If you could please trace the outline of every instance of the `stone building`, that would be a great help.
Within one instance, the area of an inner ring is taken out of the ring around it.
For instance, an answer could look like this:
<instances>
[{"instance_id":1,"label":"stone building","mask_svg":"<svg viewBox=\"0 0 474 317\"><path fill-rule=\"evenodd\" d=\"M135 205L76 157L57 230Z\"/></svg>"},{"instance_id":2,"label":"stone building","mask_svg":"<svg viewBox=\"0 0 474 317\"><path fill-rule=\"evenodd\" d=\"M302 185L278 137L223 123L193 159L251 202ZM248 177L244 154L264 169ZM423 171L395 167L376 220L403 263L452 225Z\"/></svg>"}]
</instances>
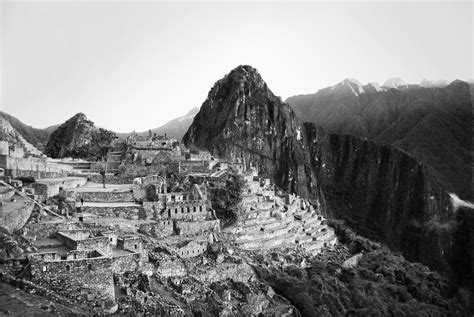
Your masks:
<instances>
[{"instance_id":1,"label":"stone building","mask_svg":"<svg viewBox=\"0 0 474 317\"><path fill-rule=\"evenodd\" d=\"M53 239L45 239L37 241L38 252L28 254L32 281L40 285L44 285L66 296L74 297L81 296L86 289L87 300L105 295L109 299L115 299L113 275L119 273L123 273L127 271L136 271L142 269L145 262L148 262L147 253L139 236L129 235L122 235L113 231L109 231L94 235L89 230L69 230L57 232Z\"/></svg>"}]
</instances>

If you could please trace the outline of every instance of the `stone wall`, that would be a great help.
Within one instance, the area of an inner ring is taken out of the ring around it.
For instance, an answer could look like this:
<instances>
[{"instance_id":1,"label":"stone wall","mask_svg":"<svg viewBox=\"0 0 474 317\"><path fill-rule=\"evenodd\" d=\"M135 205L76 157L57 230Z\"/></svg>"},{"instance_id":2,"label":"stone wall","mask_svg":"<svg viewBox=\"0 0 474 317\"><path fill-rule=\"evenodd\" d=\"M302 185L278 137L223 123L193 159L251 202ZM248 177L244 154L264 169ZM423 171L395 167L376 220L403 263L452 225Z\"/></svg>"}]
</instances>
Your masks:
<instances>
[{"instance_id":1,"label":"stone wall","mask_svg":"<svg viewBox=\"0 0 474 317\"><path fill-rule=\"evenodd\" d=\"M115 176L112 174L106 174L106 184L130 184L133 182L134 176L126 175ZM102 183L103 182L102 177L103 176L98 173L89 173L85 174L69 174L72 176L81 176L86 177L92 182L98 183Z\"/></svg>"},{"instance_id":2,"label":"stone wall","mask_svg":"<svg viewBox=\"0 0 474 317\"><path fill-rule=\"evenodd\" d=\"M1 191L0 192L0 201L5 200L7 200L11 198L15 193L15 192L12 188L6 187L0 187Z\"/></svg>"},{"instance_id":3,"label":"stone wall","mask_svg":"<svg viewBox=\"0 0 474 317\"><path fill-rule=\"evenodd\" d=\"M176 230L179 235L185 235L189 234L189 235L212 231L215 232L220 232L220 220L210 220L208 221L176 221Z\"/></svg>"},{"instance_id":4,"label":"stone wall","mask_svg":"<svg viewBox=\"0 0 474 317\"><path fill-rule=\"evenodd\" d=\"M255 276L254 270L251 266L246 263L231 263L225 262L218 265L209 268L205 271L198 270L193 272L192 276L204 283L212 284L210 283L221 281L228 279L231 279L235 281L248 282L251 278Z\"/></svg>"},{"instance_id":5,"label":"stone wall","mask_svg":"<svg viewBox=\"0 0 474 317\"><path fill-rule=\"evenodd\" d=\"M142 265L141 257L141 253L130 253L128 254L121 255L115 256L113 257L112 266L112 271L116 274L123 274L124 272L131 271L135 271L140 269Z\"/></svg>"},{"instance_id":6,"label":"stone wall","mask_svg":"<svg viewBox=\"0 0 474 317\"><path fill-rule=\"evenodd\" d=\"M17 197L18 201L26 202L22 204L18 207L7 206L9 205L13 205L13 203L5 202L0 207L0 227L4 228L10 232L17 230L23 227L29 219L34 208L34 205L32 201L18 196L13 197ZM10 208L14 208L14 210L7 210Z\"/></svg>"},{"instance_id":7,"label":"stone wall","mask_svg":"<svg viewBox=\"0 0 474 317\"><path fill-rule=\"evenodd\" d=\"M8 155L9 153L9 145L8 141L0 140L0 155Z\"/></svg>"},{"instance_id":8,"label":"stone wall","mask_svg":"<svg viewBox=\"0 0 474 317\"><path fill-rule=\"evenodd\" d=\"M166 208L164 216L168 218L179 219L204 219L208 216L207 210L207 206L206 201L202 200L191 200L193 201L174 202L170 202L166 204Z\"/></svg>"},{"instance_id":9,"label":"stone wall","mask_svg":"<svg viewBox=\"0 0 474 317\"><path fill-rule=\"evenodd\" d=\"M45 199L59 194L60 188L64 189L63 190L67 189L74 188L85 185L87 179L83 177L70 177L66 178L62 178L55 180L50 179L46 180L38 180L30 185L35 189L35 195L38 195Z\"/></svg>"},{"instance_id":10,"label":"stone wall","mask_svg":"<svg viewBox=\"0 0 474 317\"><path fill-rule=\"evenodd\" d=\"M111 245L107 236L90 237L90 233L86 230L71 230L73 231L61 232L57 232L55 236L57 240L61 241L68 249L72 250L83 251L94 250L98 250L107 255L112 255L112 250Z\"/></svg>"},{"instance_id":11,"label":"stone wall","mask_svg":"<svg viewBox=\"0 0 474 317\"><path fill-rule=\"evenodd\" d=\"M88 238L83 240L79 240L77 241L76 250L81 251L94 250L99 250L105 254L107 255L111 255L112 253L112 249L108 238L104 236L100 236L102 237L96 237Z\"/></svg>"},{"instance_id":12,"label":"stone wall","mask_svg":"<svg viewBox=\"0 0 474 317\"><path fill-rule=\"evenodd\" d=\"M174 233L174 229L173 220L158 220L154 223L146 224L141 225L139 230L143 233L149 235L150 235L156 238L161 238L169 236L173 234Z\"/></svg>"},{"instance_id":13,"label":"stone wall","mask_svg":"<svg viewBox=\"0 0 474 317\"><path fill-rule=\"evenodd\" d=\"M178 248L176 252L183 258L189 258L197 256L207 251L208 244L207 240L206 242L201 241L197 242L198 241L190 241L188 244Z\"/></svg>"},{"instance_id":14,"label":"stone wall","mask_svg":"<svg viewBox=\"0 0 474 317\"><path fill-rule=\"evenodd\" d=\"M66 190L66 194L71 197L74 197L78 202L81 198L87 202L123 202L134 201L132 191L122 192L117 191L111 192L86 192L82 191Z\"/></svg>"},{"instance_id":15,"label":"stone wall","mask_svg":"<svg viewBox=\"0 0 474 317\"><path fill-rule=\"evenodd\" d=\"M117 247L120 249L126 250L134 252L142 252L143 250L143 246L141 238L137 236L124 236L117 239Z\"/></svg>"},{"instance_id":16,"label":"stone wall","mask_svg":"<svg viewBox=\"0 0 474 317\"><path fill-rule=\"evenodd\" d=\"M145 166L141 165L129 164L125 165L123 172L123 175L136 177L145 176L152 174L158 174L162 172L166 171L174 173L179 173L180 169L179 162L168 162L157 165Z\"/></svg>"},{"instance_id":17,"label":"stone wall","mask_svg":"<svg viewBox=\"0 0 474 317\"><path fill-rule=\"evenodd\" d=\"M154 218L160 215L163 208L164 207L162 202L160 201L144 201L143 203L143 207L145 211L147 214L148 215L152 214Z\"/></svg>"},{"instance_id":18,"label":"stone wall","mask_svg":"<svg viewBox=\"0 0 474 317\"><path fill-rule=\"evenodd\" d=\"M95 206L81 206L81 212L88 213L102 217L112 218L117 217L124 219L139 219L139 215L140 211L143 207L136 205L138 206L121 206L117 207Z\"/></svg>"},{"instance_id":19,"label":"stone wall","mask_svg":"<svg viewBox=\"0 0 474 317\"><path fill-rule=\"evenodd\" d=\"M180 172L185 173L202 173L209 172L209 161L202 161L186 160L188 161L184 161L180 162Z\"/></svg>"},{"instance_id":20,"label":"stone wall","mask_svg":"<svg viewBox=\"0 0 474 317\"><path fill-rule=\"evenodd\" d=\"M156 270L156 274L157 274L163 277L176 277L185 276L187 273L186 269L184 265L181 261L177 260L173 261L174 260L164 260L166 261L161 261L156 263L155 265L157 266Z\"/></svg>"},{"instance_id":21,"label":"stone wall","mask_svg":"<svg viewBox=\"0 0 474 317\"><path fill-rule=\"evenodd\" d=\"M95 295L104 294L111 299L115 298L114 290L113 273L110 268L113 264L113 259L109 257L102 257L82 259L57 261L44 261L30 256L31 271L32 281L42 286L47 287L65 296L76 299L79 296L85 296L84 301L88 300L87 295Z\"/></svg>"},{"instance_id":22,"label":"stone wall","mask_svg":"<svg viewBox=\"0 0 474 317\"><path fill-rule=\"evenodd\" d=\"M136 200L146 200L146 196L147 196L145 188L142 188L142 186L137 184L133 184L133 192L132 190L133 198Z\"/></svg>"},{"instance_id":23,"label":"stone wall","mask_svg":"<svg viewBox=\"0 0 474 317\"><path fill-rule=\"evenodd\" d=\"M50 162L45 158L30 157L26 158L21 158L4 155L0 155L0 167L4 168L6 175L14 177L27 176L32 176L36 178L55 177L64 177L73 171L73 167L68 165Z\"/></svg>"}]
</instances>

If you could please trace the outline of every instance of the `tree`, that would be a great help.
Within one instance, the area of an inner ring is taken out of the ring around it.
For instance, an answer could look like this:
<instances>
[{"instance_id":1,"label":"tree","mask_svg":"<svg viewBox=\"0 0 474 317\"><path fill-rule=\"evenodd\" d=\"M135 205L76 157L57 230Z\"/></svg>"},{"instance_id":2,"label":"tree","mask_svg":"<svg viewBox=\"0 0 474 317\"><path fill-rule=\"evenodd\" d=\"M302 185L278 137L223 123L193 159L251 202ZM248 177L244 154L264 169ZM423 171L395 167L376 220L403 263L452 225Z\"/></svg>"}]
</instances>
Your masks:
<instances>
[{"instance_id":1,"label":"tree","mask_svg":"<svg viewBox=\"0 0 474 317\"><path fill-rule=\"evenodd\" d=\"M106 157L107 153L110 149L112 145L113 140L117 138L116 134L112 131L102 128L98 128L100 129L94 130L91 134L91 151L101 158Z\"/></svg>"}]
</instances>

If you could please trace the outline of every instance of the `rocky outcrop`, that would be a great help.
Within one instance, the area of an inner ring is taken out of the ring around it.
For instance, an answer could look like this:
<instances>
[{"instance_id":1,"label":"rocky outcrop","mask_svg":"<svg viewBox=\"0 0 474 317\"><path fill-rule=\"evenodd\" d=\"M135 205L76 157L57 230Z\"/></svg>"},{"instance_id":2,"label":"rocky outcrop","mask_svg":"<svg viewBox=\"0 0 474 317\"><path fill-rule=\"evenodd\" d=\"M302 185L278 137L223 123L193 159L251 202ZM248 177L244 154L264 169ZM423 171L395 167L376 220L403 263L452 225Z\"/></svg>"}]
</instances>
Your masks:
<instances>
[{"instance_id":1,"label":"rocky outcrop","mask_svg":"<svg viewBox=\"0 0 474 317\"><path fill-rule=\"evenodd\" d=\"M45 148L45 154L54 158L60 158L68 156L78 156L81 149L90 143L90 134L94 127L93 122L88 120L86 116L82 113L78 113L61 125L55 130L53 131Z\"/></svg>"},{"instance_id":2,"label":"rocky outcrop","mask_svg":"<svg viewBox=\"0 0 474 317\"><path fill-rule=\"evenodd\" d=\"M279 187L307 198L318 204L325 215L346 220L358 231L403 252L410 260L423 262L435 269L451 274L453 266L462 252L469 253L466 243L456 245L456 235L458 224L447 193L429 168L407 154L391 146L380 146L373 142L346 135L330 134L312 123L303 123L288 106L272 93L256 70L249 66L239 66L215 84L183 139L186 146L209 149L214 155L245 163L247 167L254 166L258 168L261 175L270 177Z\"/></svg>"}]
</instances>

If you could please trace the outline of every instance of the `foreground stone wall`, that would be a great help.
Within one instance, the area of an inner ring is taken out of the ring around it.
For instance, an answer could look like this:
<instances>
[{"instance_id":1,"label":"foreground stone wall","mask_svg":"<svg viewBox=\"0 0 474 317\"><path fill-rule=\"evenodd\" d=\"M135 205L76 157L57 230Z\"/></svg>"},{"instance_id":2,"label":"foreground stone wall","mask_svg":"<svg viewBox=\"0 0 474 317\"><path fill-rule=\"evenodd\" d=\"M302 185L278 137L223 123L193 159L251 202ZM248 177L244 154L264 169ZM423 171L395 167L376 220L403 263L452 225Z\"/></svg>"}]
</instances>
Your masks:
<instances>
[{"instance_id":1,"label":"foreground stone wall","mask_svg":"<svg viewBox=\"0 0 474 317\"><path fill-rule=\"evenodd\" d=\"M87 295L92 296L100 296L101 293L111 299L115 298L114 290L113 273L110 268L113 264L113 259L108 257L101 257L97 258L57 261L44 261L33 258L30 258L32 281L42 286L47 287L63 295L71 298L84 297L84 301L88 300Z\"/></svg>"},{"instance_id":2,"label":"foreground stone wall","mask_svg":"<svg viewBox=\"0 0 474 317\"><path fill-rule=\"evenodd\" d=\"M0 155L0 167L4 168L8 176L16 177L23 176L32 176L38 178L51 177L47 175L57 175L54 177L65 177L69 173L73 172L73 167L68 165L50 162L45 158L30 157L26 158L13 157L5 155Z\"/></svg>"}]
</instances>

